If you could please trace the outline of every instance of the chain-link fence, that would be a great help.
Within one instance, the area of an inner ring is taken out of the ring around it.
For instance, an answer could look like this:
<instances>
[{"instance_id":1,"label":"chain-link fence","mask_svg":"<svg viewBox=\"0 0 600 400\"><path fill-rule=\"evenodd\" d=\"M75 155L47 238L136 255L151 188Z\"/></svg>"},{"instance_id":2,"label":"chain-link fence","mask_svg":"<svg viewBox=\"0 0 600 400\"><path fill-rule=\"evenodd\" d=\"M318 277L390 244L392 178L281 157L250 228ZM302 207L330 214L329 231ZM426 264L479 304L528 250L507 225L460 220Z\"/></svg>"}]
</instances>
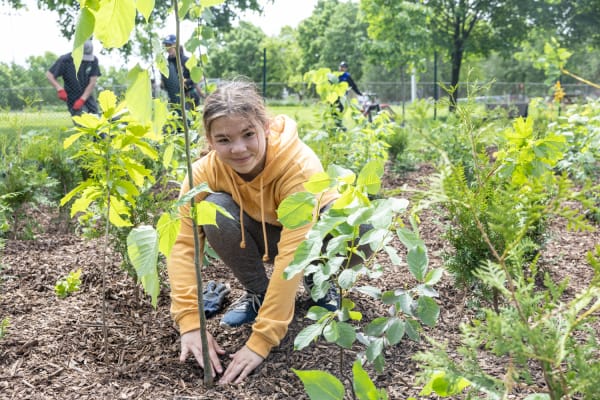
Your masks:
<instances>
[{"instance_id":1,"label":"chain-link fence","mask_svg":"<svg viewBox=\"0 0 600 400\"><path fill-rule=\"evenodd\" d=\"M471 94L481 99L487 99L497 103L509 102L513 99L527 100L536 97L550 97L554 89L544 83L520 82L497 82L492 84L475 83L470 84L471 88L479 88L474 95L471 89ZM19 110L29 106L40 108L48 106L59 106L65 104L56 97L56 91L51 87L0 88L0 109ZM410 81L399 81L395 82L361 82L357 83L362 92L374 94L380 102L396 104L412 101L413 91ZM269 82L266 86L267 100L284 101L290 103L317 100L313 89L302 83L291 85L279 82ZM580 84L563 84L562 87L566 94L567 101L574 101L580 99L600 97L600 90L588 85ZM416 98L437 98L441 98L447 95L443 87L449 87L448 83L437 85L433 82L417 82L415 86ZM97 92L106 89L113 91L120 98L124 93L127 86L121 85L108 87L98 84ZM464 84L459 87L458 97L464 99L467 95L467 88ZM258 87L262 90L263 84L259 82ZM157 95L161 95L160 89Z\"/></svg>"}]
</instances>

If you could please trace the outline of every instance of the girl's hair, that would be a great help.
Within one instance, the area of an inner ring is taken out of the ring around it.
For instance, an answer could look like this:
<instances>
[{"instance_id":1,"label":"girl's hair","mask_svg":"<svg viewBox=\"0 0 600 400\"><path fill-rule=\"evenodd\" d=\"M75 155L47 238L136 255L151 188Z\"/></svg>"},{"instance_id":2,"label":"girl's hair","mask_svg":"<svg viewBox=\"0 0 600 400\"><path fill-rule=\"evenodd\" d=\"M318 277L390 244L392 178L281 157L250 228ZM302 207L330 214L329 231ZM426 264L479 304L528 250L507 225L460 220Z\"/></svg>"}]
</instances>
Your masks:
<instances>
[{"instance_id":1,"label":"girl's hair","mask_svg":"<svg viewBox=\"0 0 600 400\"><path fill-rule=\"evenodd\" d=\"M208 138L210 136L211 126L212 122L218 118L235 115L240 116L249 120L254 124L261 124L265 127L268 123L268 115L262 98L258 92L255 84L246 80L231 81L219 86L216 91L207 96L204 102L203 113L203 120L205 132Z\"/></svg>"}]
</instances>

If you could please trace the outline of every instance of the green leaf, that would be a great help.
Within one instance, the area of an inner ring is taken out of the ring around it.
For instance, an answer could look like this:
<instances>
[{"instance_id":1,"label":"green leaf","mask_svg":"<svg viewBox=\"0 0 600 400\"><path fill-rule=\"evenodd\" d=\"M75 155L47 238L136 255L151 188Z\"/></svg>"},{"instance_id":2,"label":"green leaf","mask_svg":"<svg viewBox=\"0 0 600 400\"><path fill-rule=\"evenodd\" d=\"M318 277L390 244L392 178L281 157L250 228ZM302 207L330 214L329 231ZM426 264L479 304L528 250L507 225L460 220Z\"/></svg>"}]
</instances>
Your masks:
<instances>
[{"instance_id":1,"label":"green leaf","mask_svg":"<svg viewBox=\"0 0 600 400\"><path fill-rule=\"evenodd\" d=\"M351 325L345 322L339 322L337 325L338 337L335 342L339 346L343 348L350 349L354 343L356 339L356 332L355 328Z\"/></svg>"},{"instance_id":2,"label":"green leaf","mask_svg":"<svg viewBox=\"0 0 600 400\"><path fill-rule=\"evenodd\" d=\"M301 350L309 345L319 337L322 333L324 328L322 324L315 323L317 324L312 324L306 327L299 332L294 341L294 350Z\"/></svg>"},{"instance_id":3,"label":"green leaf","mask_svg":"<svg viewBox=\"0 0 600 400\"><path fill-rule=\"evenodd\" d=\"M292 371L299 377L303 384L306 392L311 400L343 400L344 396L344 386L336 377L326 372L318 370L307 370L303 371L292 368Z\"/></svg>"},{"instance_id":4,"label":"green leaf","mask_svg":"<svg viewBox=\"0 0 600 400\"><path fill-rule=\"evenodd\" d=\"M216 225L216 221L217 205L209 201L202 201L195 204L192 213L198 226L207 225Z\"/></svg>"},{"instance_id":5,"label":"green leaf","mask_svg":"<svg viewBox=\"0 0 600 400\"><path fill-rule=\"evenodd\" d=\"M378 317L369 323L365 328L365 333L369 336L381 336L385 332L388 325L388 318L384 317Z\"/></svg>"},{"instance_id":6,"label":"green leaf","mask_svg":"<svg viewBox=\"0 0 600 400\"><path fill-rule=\"evenodd\" d=\"M429 326L435 326L436 323L439 316L440 309L436 302L432 298L425 296L420 296L417 301L417 309L416 313L420 320L425 324Z\"/></svg>"},{"instance_id":7,"label":"green leaf","mask_svg":"<svg viewBox=\"0 0 600 400\"><path fill-rule=\"evenodd\" d=\"M116 95L112 92L108 90L103 90L98 96L98 102L100 106L100 108L106 112L108 110L112 110L116 108L117 104L117 99Z\"/></svg>"},{"instance_id":8,"label":"green leaf","mask_svg":"<svg viewBox=\"0 0 600 400\"><path fill-rule=\"evenodd\" d=\"M122 217L122 215L129 217L130 212L126 204L115 196L110 196L110 202L109 219L110 223L116 227L125 227L132 226L132 223L127 219Z\"/></svg>"},{"instance_id":9,"label":"green leaf","mask_svg":"<svg viewBox=\"0 0 600 400\"><path fill-rule=\"evenodd\" d=\"M359 292L367 295L375 299L380 299L381 297L381 289L378 288L373 286L362 286L360 287L356 287L355 289Z\"/></svg>"},{"instance_id":10,"label":"green leaf","mask_svg":"<svg viewBox=\"0 0 600 400\"><path fill-rule=\"evenodd\" d=\"M418 246L410 249L409 250L406 258L410 271L416 279L421 283L424 279L428 264L428 259L425 246Z\"/></svg>"},{"instance_id":11,"label":"green leaf","mask_svg":"<svg viewBox=\"0 0 600 400\"><path fill-rule=\"evenodd\" d=\"M331 187L334 182L326 172L319 172L312 175L308 181L304 184L304 188L310 193L315 194L321 193Z\"/></svg>"},{"instance_id":12,"label":"green leaf","mask_svg":"<svg viewBox=\"0 0 600 400\"><path fill-rule=\"evenodd\" d=\"M437 268L428 272L425 278L425 282L423 282L427 285L432 286L439 282L441 279L443 275L443 271L441 268Z\"/></svg>"},{"instance_id":13,"label":"green leaf","mask_svg":"<svg viewBox=\"0 0 600 400\"><path fill-rule=\"evenodd\" d=\"M330 343L335 343L338 339L340 334L338 328L338 322L334 320L332 320L324 327L323 332L323 338Z\"/></svg>"},{"instance_id":14,"label":"green leaf","mask_svg":"<svg viewBox=\"0 0 600 400\"><path fill-rule=\"evenodd\" d=\"M349 289L354 286L358 278L358 273L352 269L347 269L343 271L342 272L338 278L338 283L342 289Z\"/></svg>"},{"instance_id":15,"label":"green leaf","mask_svg":"<svg viewBox=\"0 0 600 400\"><path fill-rule=\"evenodd\" d=\"M107 0L100 2L100 9L95 13L96 21L94 33L96 37L100 40L105 48L118 48L123 46L129 39L129 37L135 25L136 9L135 4L135 0Z\"/></svg>"},{"instance_id":16,"label":"green leaf","mask_svg":"<svg viewBox=\"0 0 600 400\"><path fill-rule=\"evenodd\" d=\"M420 395L430 396L434 392L438 395L444 397L454 396L459 394L472 383L463 377L459 378L456 382L452 382L447 376L445 371L435 371L431 376L429 381L420 392Z\"/></svg>"},{"instance_id":17,"label":"green leaf","mask_svg":"<svg viewBox=\"0 0 600 400\"><path fill-rule=\"evenodd\" d=\"M294 229L305 225L309 223L313 220L313 214L315 210L316 201L313 194L306 192L297 192L287 197L282 201L277 210L278 219L285 228Z\"/></svg>"},{"instance_id":18,"label":"green leaf","mask_svg":"<svg viewBox=\"0 0 600 400\"><path fill-rule=\"evenodd\" d=\"M370 343L367 348L366 353L367 359L370 363L371 362L382 353L384 346L384 339L382 338L374 338Z\"/></svg>"},{"instance_id":19,"label":"green leaf","mask_svg":"<svg viewBox=\"0 0 600 400\"><path fill-rule=\"evenodd\" d=\"M367 163L362 169L359 174L357 181L357 185L366 187L367 193L374 195L378 193L381 187L381 176L383 175L384 169L383 165L384 161L382 160L374 160Z\"/></svg>"},{"instance_id":20,"label":"green leaf","mask_svg":"<svg viewBox=\"0 0 600 400\"><path fill-rule=\"evenodd\" d=\"M165 257L169 257L172 248L175 242L180 229L181 220L172 218L170 213L166 212L162 214L157 223L157 230L159 237L159 250Z\"/></svg>"},{"instance_id":21,"label":"green leaf","mask_svg":"<svg viewBox=\"0 0 600 400\"><path fill-rule=\"evenodd\" d=\"M85 7L81 9L75 30L75 34L72 55L76 69L78 72L83 55L83 48L85 41L92 36L95 25L95 17L88 7Z\"/></svg>"},{"instance_id":22,"label":"green leaf","mask_svg":"<svg viewBox=\"0 0 600 400\"><path fill-rule=\"evenodd\" d=\"M153 0L136 0L136 5L137 9L144 17L146 21L147 23L149 19L153 9L154 9L155 1Z\"/></svg>"},{"instance_id":23,"label":"green leaf","mask_svg":"<svg viewBox=\"0 0 600 400\"><path fill-rule=\"evenodd\" d=\"M353 374L353 387L357 400L376 400L379 398L378 391L376 387L370 378L367 373L363 368L359 360L355 360L352 368Z\"/></svg>"},{"instance_id":24,"label":"green leaf","mask_svg":"<svg viewBox=\"0 0 600 400\"><path fill-rule=\"evenodd\" d=\"M404 336L405 330L404 322L398 318L394 317L390 319L388 328L385 335L391 345L394 345L400 342Z\"/></svg>"},{"instance_id":25,"label":"green leaf","mask_svg":"<svg viewBox=\"0 0 600 400\"><path fill-rule=\"evenodd\" d=\"M420 327L419 323L415 320L409 319L411 320L406 320L405 325L405 330L408 337L412 340L416 342L420 341L420 336L419 331Z\"/></svg>"},{"instance_id":26,"label":"green leaf","mask_svg":"<svg viewBox=\"0 0 600 400\"><path fill-rule=\"evenodd\" d=\"M159 249L157 232L150 226L141 226L132 229L127 238L127 250L129 258L136 271L137 276L143 287L146 293L150 295L152 299L152 304L156 309L157 303L157 298L160 291L160 281L157 266L157 262Z\"/></svg>"},{"instance_id":27,"label":"green leaf","mask_svg":"<svg viewBox=\"0 0 600 400\"><path fill-rule=\"evenodd\" d=\"M402 261L402 260L398 254L397 250L394 247L390 246L384 246L383 248L386 253L390 259L391 263L394 265L401 265Z\"/></svg>"},{"instance_id":28,"label":"green leaf","mask_svg":"<svg viewBox=\"0 0 600 400\"><path fill-rule=\"evenodd\" d=\"M396 232L399 239L409 250L416 247L424 246L423 242L416 233L406 228L399 228Z\"/></svg>"},{"instance_id":29,"label":"green leaf","mask_svg":"<svg viewBox=\"0 0 600 400\"><path fill-rule=\"evenodd\" d=\"M200 4L204 7L211 7L222 4L225 0L200 0Z\"/></svg>"},{"instance_id":30,"label":"green leaf","mask_svg":"<svg viewBox=\"0 0 600 400\"><path fill-rule=\"evenodd\" d=\"M152 92L149 73L147 69L142 69L137 63L136 66L129 71L127 78L128 87L125 96L128 109L132 116L137 119L140 123L145 124L149 122L152 114Z\"/></svg>"},{"instance_id":31,"label":"green leaf","mask_svg":"<svg viewBox=\"0 0 600 400\"><path fill-rule=\"evenodd\" d=\"M190 202L192 198L193 198L200 193L206 192L211 193L212 193L207 183L203 182L193 188L186 193L182 196L179 199L175 204L175 207L179 207L185 204Z\"/></svg>"}]
</instances>

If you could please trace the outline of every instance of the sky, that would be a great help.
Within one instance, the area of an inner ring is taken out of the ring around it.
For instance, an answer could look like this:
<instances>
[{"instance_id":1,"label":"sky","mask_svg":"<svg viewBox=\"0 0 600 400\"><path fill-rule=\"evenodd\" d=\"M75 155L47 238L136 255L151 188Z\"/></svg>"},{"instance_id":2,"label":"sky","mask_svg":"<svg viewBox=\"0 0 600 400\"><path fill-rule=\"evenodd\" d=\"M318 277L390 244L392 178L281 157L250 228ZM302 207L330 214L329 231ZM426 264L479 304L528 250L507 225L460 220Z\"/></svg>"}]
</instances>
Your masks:
<instances>
[{"instance_id":1,"label":"sky","mask_svg":"<svg viewBox=\"0 0 600 400\"><path fill-rule=\"evenodd\" d=\"M66 39L60 36L56 13L39 10L35 5L35 1L28 0L24 2L31 5L28 10L22 10L16 11L5 5L0 5L0 62L24 65L26 60L30 56L42 56L47 50L59 56L70 51L72 44ZM274 3L266 6L262 16L255 13L246 13L243 19L260 27L269 36L277 35L282 27L288 25L296 28L300 21L310 16L318 0L275 0ZM95 42L94 47L101 63L118 66L123 62L117 57L112 57L98 54L101 47L100 42Z\"/></svg>"}]
</instances>

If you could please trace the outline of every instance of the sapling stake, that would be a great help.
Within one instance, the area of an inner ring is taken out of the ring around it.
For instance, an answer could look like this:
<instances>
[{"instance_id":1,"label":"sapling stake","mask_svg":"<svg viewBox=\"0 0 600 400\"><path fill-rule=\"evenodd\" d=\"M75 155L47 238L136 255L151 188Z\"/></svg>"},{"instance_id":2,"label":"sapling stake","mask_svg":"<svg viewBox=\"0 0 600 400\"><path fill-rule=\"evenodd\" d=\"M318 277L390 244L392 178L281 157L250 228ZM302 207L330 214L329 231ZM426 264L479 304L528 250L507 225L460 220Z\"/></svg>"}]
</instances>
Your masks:
<instances>
[{"instance_id":1,"label":"sapling stake","mask_svg":"<svg viewBox=\"0 0 600 400\"><path fill-rule=\"evenodd\" d=\"M206 320L204 310L202 292L203 294L201 263L204 257L204 234L200 234L195 218L192 214L192 224L194 235L194 263L196 274L198 305L198 309L200 320L200 330L202 347L205 351L202 352L204 368L204 384L209 388L213 386L212 368L208 352L208 341L206 331ZM194 187L190 146L189 129L186 113L185 103L184 80L180 56L180 26L178 1L174 0L173 3L175 19L176 39L176 63L179 82L181 115L184 131L186 157L189 185L190 189ZM190 198L190 210L194 211L194 198Z\"/></svg>"}]
</instances>

